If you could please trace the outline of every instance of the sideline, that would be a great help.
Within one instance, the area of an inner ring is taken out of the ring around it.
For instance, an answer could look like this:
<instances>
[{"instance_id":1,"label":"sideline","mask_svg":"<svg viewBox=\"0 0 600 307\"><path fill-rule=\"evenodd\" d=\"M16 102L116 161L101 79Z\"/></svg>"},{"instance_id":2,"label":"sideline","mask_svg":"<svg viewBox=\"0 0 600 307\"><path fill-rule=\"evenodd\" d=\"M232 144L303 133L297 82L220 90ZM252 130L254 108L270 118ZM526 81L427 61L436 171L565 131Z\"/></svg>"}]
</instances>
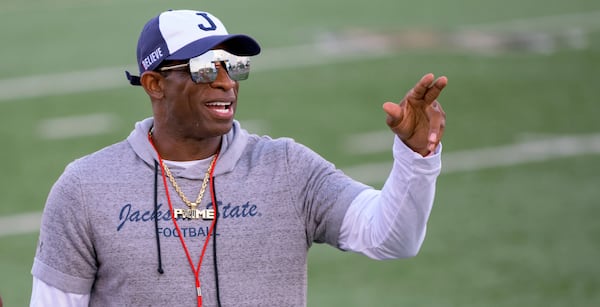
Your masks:
<instances>
[{"instance_id":1,"label":"sideline","mask_svg":"<svg viewBox=\"0 0 600 307\"><path fill-rule=\"evenodd\" d=\"M512 166L534 162L542 162L556 159L594 154L600 154L600 133L596 134L565 136L501 146L446 153L442 155L442 175L461 172L476 171L490 168ZM14 235L34 233L39 231L41 216L41 212L32 212L7 216L0 216L0 237ZM377 182L388 176L391 165L391 161L386 162L365 164L343 169L349 176L366 183Z\"/></svg>"}]
</instances>

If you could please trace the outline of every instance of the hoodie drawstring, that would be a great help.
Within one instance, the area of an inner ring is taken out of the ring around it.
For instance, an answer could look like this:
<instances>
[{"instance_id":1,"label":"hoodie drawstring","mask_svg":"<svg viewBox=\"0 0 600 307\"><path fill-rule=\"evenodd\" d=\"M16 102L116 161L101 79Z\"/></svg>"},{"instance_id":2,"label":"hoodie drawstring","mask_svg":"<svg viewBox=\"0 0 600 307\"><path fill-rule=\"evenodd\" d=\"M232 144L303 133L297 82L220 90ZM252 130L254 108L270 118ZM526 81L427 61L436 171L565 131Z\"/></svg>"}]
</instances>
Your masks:
<instances>
[{"instance_id":1,"label":"hoodie drawstring","mask_svg":"<svg viewBox=\"0 0 600 307\"><path fill-rule=\"evenodd\" d=\"M154 220L155 222L155 233L157 245L158 259L158 271L160 274L164 274L164 269L163 271L162 264L161 251L159 234L158 225L158 163L155 159L155 163L154 194L154 214L156 215Z\"/></svg>"},{"instance_id":2,"label":"hoodie drawstring","mask_svg":"<svg viewBox=\"0 0 600 307\"><path fill-rule=\"evenodd\" d=\"M216 236L217 231L218 219L218 212L215 217L215 221L214 228L215 236L213 236L213 262L215 281L216 290L217 306L221 307L220 294L219 280L218 276L217 253L217 234ZM211 176L212 184L210 185L212 190L211 196L212 196L213 207L217 213L216 208L218 204L217 201L217 197L215 189L214 178L215 177Z\"/></svg>"}]
</instances>

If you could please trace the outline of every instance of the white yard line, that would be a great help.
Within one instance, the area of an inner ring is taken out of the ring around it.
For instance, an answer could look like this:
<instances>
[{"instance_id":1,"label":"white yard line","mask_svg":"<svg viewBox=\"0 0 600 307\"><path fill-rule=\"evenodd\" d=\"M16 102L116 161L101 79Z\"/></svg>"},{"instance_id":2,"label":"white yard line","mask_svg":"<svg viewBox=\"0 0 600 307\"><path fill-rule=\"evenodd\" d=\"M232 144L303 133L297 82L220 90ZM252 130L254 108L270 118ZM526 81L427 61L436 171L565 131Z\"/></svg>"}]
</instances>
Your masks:
<instances>
[{"instance_id":1,"label":"white yard line","mask_svg":"<svg viewBox=\"0 0 600 307\"><path fill-rule=\"evenodd\" d=\"M117 122L116 116L112 114L102 113L98 113L94 114L87 114L85 115L46 119L41 122L38 127L38 132L42 139L59 139L95 135L109 132L114 129Z\"/></svg>"},{"instance_id":2,"label":"white yard line","mask_svg":"<svg viewBox=\"0 0 600 307\"><path fill-rule=\"evenodd\" d=\"M480 170L497 167L510 166L527 163L548 161L548 160L592 154L600 154L600 134L593 134L589 135L564 136L531 141L502 146L445 153L442 156L442 174ZM344 172L350 176L360 181L370 183L378 183L387 177L391 168L392 161L365 164L352 167L344 168ZM388 140L388 148L392 145Z\"/></svg>"},{"instance_id":3,"label":"white yard line","mask_svg":"<svg viewBox=\"0 0 600 307\"><path fill-rule=\"evenodd\" d=\"M445 153L441 156L443 160L442 175L461 172L475 171L497 167L503 167L535 162L541 162L561 158L600 154L600 134L591 134L559 137L510 145ZM12 235L34 233L40 230L41 212L27 213L0 217L0 237ZM374 163L345 168L344 171L353 178L368 183L377 183L386 178L390 171L391 161L386 162ZM388 150L391 145L388 141Z\"/></svg>"},{"instance_id":4,"label":"white yard line","mask_svg":"<svg viewBox=\"0 0 600 307\"><path fill-rule=\"evenodd\" d=\"M341 143L342 148L346 152L354 154L369 154L385 152L390 150L394 135L389 129L376 131L355 134L351 135L344 138Z\"/></svg>"},{"instance_id":5,"label":"white yard line","mask_svg":"<svg viewBox=\"0 0 600 307\"><path fill-rule=\"evenodd\" d=\"M124 74L125 67L115 67L111 68L102 68L85 71L40 75L0 80L0 102L22 99L41 97L51 95L59 95L100 90L122 87L126 85L125 72Z\"/></svg>"},{"instance_id":6,"label":"white yard line","mask_svg":"<svg viewBox=\"0 0 600 307\"><path fill-rule=\"evenodd\" d=\"M38 232L40 227L42 212L31 212L29 213L25 213L13 215L5 216L0 216L0 237L14 235L27 234L31 233Z\"/></svg>"}]
</instances>

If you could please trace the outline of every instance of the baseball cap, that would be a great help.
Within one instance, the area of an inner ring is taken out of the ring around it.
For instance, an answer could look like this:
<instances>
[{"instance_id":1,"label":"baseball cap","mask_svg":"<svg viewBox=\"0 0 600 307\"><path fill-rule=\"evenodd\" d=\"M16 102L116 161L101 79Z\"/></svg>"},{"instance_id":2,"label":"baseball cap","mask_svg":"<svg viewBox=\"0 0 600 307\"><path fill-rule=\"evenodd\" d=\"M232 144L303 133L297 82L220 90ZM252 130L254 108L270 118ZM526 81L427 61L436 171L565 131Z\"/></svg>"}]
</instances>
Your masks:
<instances>
[{"instance_id":1,"label":"baseball cap","mask_svg":"<svg viewBox=\"0 0 600 307\"><path fill-rule=\"evenodd\" d=\"M144 71L154 70L165 60L186 60L203 54L217 45L222 44L224 50L239 56L252 56L260 53L260 46L252 37L242 34L229 34L221 21L216 17L208 12L188 10L170 10L161 13L148 21L143 28L138 40L137 51L137 60L140 76ZM131 85L141 85L139 76L133 76L126 70L126 76Z\"/></svg>"}]
</instances>

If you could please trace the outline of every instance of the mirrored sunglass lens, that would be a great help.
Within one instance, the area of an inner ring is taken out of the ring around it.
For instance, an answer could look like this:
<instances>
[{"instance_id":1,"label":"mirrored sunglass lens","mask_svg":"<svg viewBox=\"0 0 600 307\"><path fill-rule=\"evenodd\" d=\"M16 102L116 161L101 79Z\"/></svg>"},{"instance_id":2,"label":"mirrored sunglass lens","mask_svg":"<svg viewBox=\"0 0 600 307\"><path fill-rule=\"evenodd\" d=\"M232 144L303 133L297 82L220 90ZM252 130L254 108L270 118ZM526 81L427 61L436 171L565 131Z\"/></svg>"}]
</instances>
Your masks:
<instances>
[{"instance_id":1,"label":"mirrored sunglass lens","mask_svg":"<svg viewBox=\"0 0 600 307\"><path fill-rule=\"evenodd\" d=\"M250 70L250 62L248 57L242 57L232 56L234 57L227 62L227 70L231 79L238 81L245 80L248 78Z\"/></svg>"},{"instance_id":2,"label":"mirrored sunglass lens","mask_svg":"<svg viewBox=\"0 0 600 307\"><path fill-rule=\"evenodd\" d=\"M225 67L231 79L237 81L244 80L248 78L250 67L250 62L248 57L240 57L221 50L212 50L200 56L190 59L189 64L192 80L197 83L208 83L212 82L216 79L218 71L214 64L217 62L225 62Z\"/></svg>"},{"instance_id":3,"label":"mirrored sunglass lens","mask_svg":"<svg viewBox=\"0 0 600 307\"><path fill-rule=\"evenodd\" d=\"M218 73L218 71L214 65L212 63L212 67L208 67L198 68L194 70L191 70L191 74L192 80L196 83L208 83L212 82L217 79L216 78Z\"/></svg>"},{"instance_id":4,"label":"mirrored sunglass lens","mask_svg":"<svg viewBox=\"0 0 600 307\"><path fill-rule=\"evenodd\" d=\"M190 72L192 79L195 83L206 83L213 82L216 78L218 72L212 60L213 56L211 52L208 52L197 57L190 59L189 64Z\"/></svg>"}]
</instances>

